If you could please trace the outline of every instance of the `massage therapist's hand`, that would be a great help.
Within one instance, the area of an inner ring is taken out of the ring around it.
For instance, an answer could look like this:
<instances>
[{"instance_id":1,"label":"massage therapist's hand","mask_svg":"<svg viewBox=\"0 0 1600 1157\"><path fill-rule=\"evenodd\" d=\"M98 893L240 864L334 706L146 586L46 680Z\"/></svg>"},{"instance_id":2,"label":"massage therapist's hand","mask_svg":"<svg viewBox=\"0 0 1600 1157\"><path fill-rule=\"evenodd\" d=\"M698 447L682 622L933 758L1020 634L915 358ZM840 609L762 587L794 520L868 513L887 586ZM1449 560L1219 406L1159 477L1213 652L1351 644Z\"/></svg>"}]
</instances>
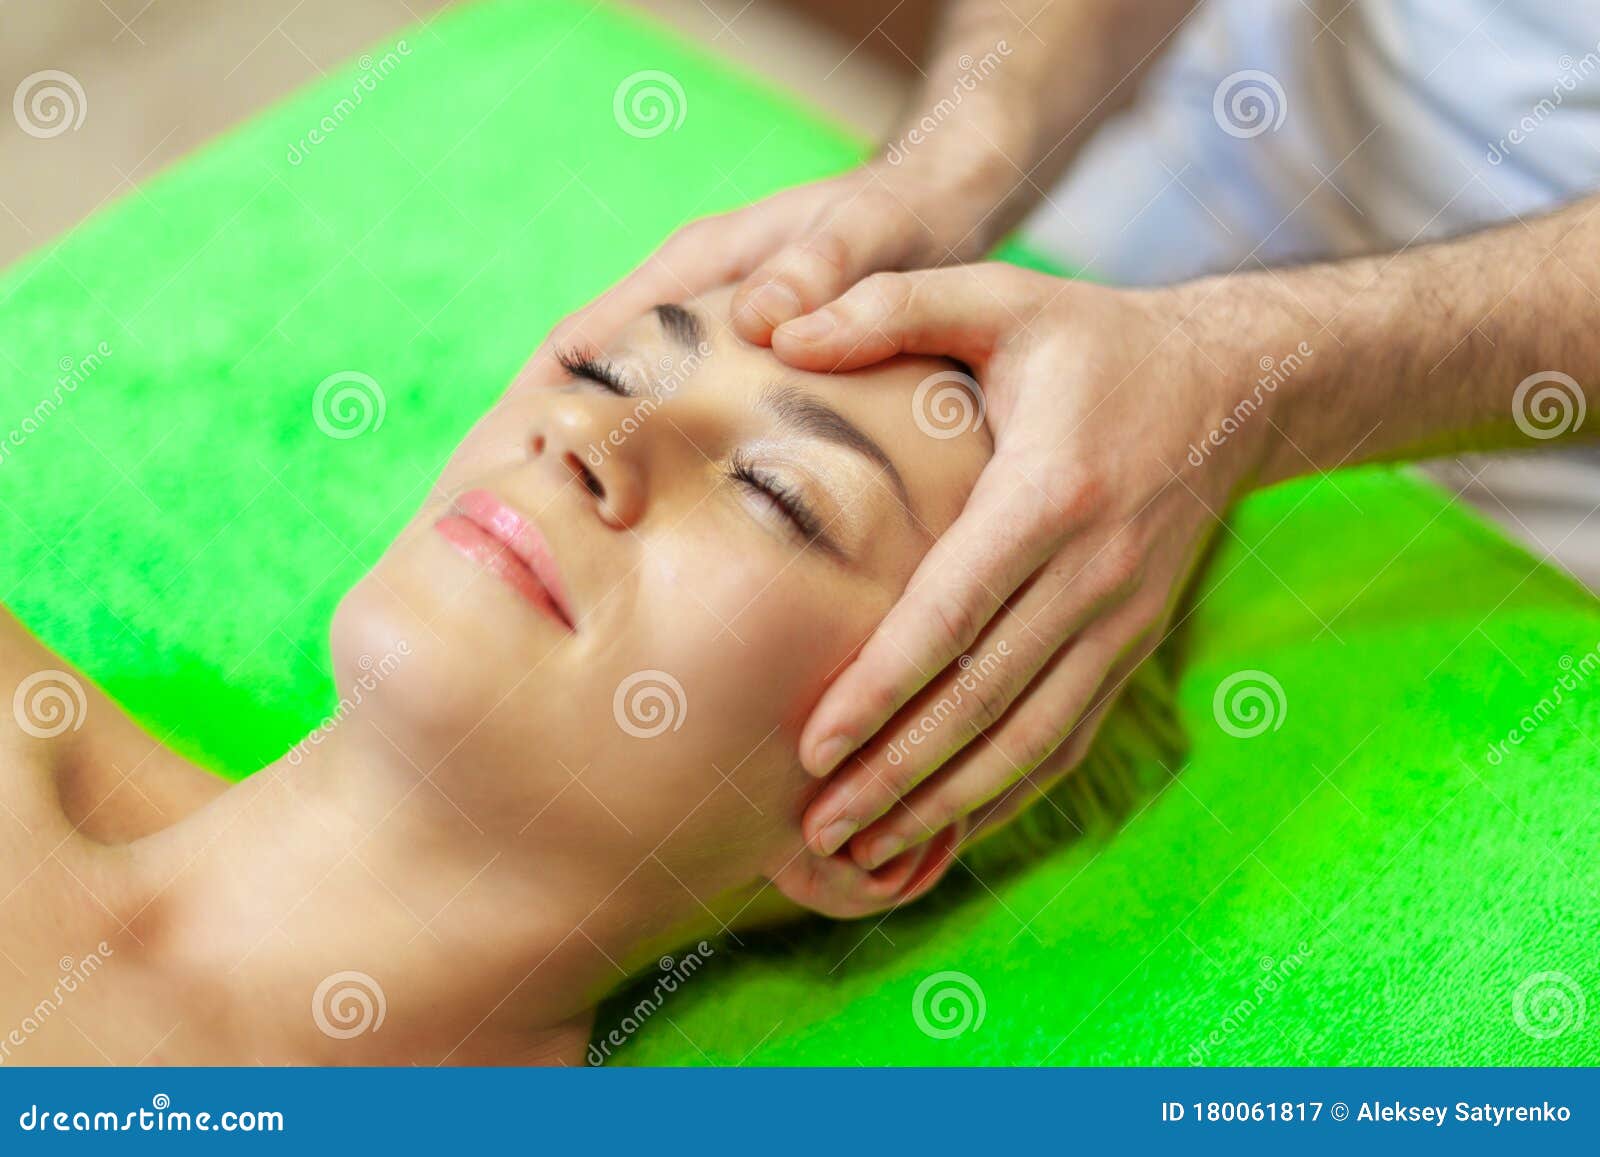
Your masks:
<instances>
[{"instance_id":1,"label":"massage therapist's hand","mask_svg":"<svg viewBox=\"0 0 1600 1157\"><path fill-rule=\"evenodd\" d=\"M981 254L991 239L986 221L999 194L998 162L984 162L968 150L963 163L946 163L934 154L896 166L880 158L839 176L784 191L741 209L697 220L681 228L621 282L556 327L539 352L548 360L553 351L584 345L603 346L616 331L659 303L680 301L732 283L738 285L733 311L734 329L746 340L767 345L773 326L834 299L862 277L877 270L922 267L967 260Z\"/></svg>"},{"instance_id":2,"label":"massage therapist's hand","mask_svg":"<svg viewBox=\"0 0 1600 1157\"><path fill-rule=\"evenodd\" d=\"M773 351L795 367L827 371L860 367L901 351L952 356L970 366L979 383L996 450L958 520L929 551L899 602L817 704L802 734L801 758L815 775L838 769L808 809L803 830L813 851L830 855L845 844L861 866L872 868L965 815L979 824L1011 815L1079 761L1126 677L1162 638L1182 587L1225 506L1252 477L1255 431L1247 429L1203 453L1196 449L1233 409L1240 386L1260 376L1252 355L1222 348L1228 328L1199 316L1196 288L1141 292L1111 290L996 264L868 277L826 308L775 330ZM937 396L926 394L929 431L977 399Z\"/></svg>"}]
</instances>

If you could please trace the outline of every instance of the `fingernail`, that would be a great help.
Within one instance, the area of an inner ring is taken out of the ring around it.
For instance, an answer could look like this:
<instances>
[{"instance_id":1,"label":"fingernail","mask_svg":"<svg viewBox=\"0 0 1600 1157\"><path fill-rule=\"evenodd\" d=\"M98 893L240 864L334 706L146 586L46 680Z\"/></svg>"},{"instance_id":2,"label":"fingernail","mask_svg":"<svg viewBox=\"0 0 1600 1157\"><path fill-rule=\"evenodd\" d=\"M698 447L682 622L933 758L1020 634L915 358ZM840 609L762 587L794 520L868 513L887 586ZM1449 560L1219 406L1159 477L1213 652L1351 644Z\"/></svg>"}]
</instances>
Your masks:
<instances>
[{"instance_id":1,"label":"fingernail","mask_svg":"<svg viewBox=\"0 0 1600 1157\"><path fill-rule=\"evenodd\" d=\"M830 334L836 326L836 320L828 310L823 309L784 323L781 327L784 336L803 341L818 341Z\"/></svg>"},{"instance_id":2,"label":"fingernail","mask_svg":"<svg viewBox=\"0 0 1600 1157\"><path fill-rule=\"evenodd\" d=\"M754 313L769 325L775 327L784 323L801 312L801 304L796 294L782 283L770 282L758 288L745 304L743 309Z\"/></svg>"},{"instance_id":3,"label":"fingernail","mask_svg":"<svg viewBox=\"0 0 1600 1157\"><path fill-rule=\"evenodd\" d=\"M850 752L851 748L850 740L842 736L835 736L824 741L819 746L816 754L817 768L811 773L818 778L823 778L832 773Z\"/></svg>"},{"instance_id":4,"label":"fingernail","mask_svg":"<svg viewBox=\"0 0 1600 1157\"><path fill-rule=\"evenodd\" d=\"M839 819L824 828L818 840L818 846L821 854L832 856L858 829L858 823L848 819Z\"/></svg>"},{"instance_id":5,"label":"fingernail","mask_svg":"<svg viewBox=\"0 0 1600 1157\"><path fill-rule=\"evenodd\" d=\"M876 870L901 853L906 847L905 838L894 835L881 837L872 844L868 857L868 864L869 870Z\"/></svg>"}]
</instances>

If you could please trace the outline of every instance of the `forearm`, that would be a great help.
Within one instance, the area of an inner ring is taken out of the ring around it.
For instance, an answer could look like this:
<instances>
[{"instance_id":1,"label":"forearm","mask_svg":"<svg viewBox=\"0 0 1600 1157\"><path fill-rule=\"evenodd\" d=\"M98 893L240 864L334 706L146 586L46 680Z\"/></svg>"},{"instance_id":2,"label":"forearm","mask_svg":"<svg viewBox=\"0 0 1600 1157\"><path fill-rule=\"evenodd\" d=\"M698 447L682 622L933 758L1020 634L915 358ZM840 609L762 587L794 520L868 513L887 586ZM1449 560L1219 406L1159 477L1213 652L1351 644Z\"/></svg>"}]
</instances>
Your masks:
<instances>
[{"instance_id":1,"label":"forearm","mask_svg":"<svg viewBox=\"0 0 1600 1157\"><path fill-rule=\"evenodd\" d=\"M1193 284L1186 328L1228 351L1217 360L1228 369L1233 392L1258 399L1270 422L1252 422L1261 485L1340 465L1506 447L1534 447L1594 432L1600 422L1575 423L1600 373L1600 197L1593 197L1526 224L1519 222L1406 252L1294 269L1220 277ZM1578 390L1558 378L1536 381L1517 393L1530 376L1552 371L1576 381Z\"/></svg>"},{"instance_id":2,"label":"forearm","mask_svg":"<svg viewBox=\"0 0 1600 1157\"><path fill-rule=\"evenodd\" d=\"M981 196L980 252L1016 223L1063 171L1105 118L1130 103L1141 77L1167 46L1197 0L954 0L946 6L922 79L884 153L890 164L919 167L936 179Z\"/></svg>"}]
</instances>

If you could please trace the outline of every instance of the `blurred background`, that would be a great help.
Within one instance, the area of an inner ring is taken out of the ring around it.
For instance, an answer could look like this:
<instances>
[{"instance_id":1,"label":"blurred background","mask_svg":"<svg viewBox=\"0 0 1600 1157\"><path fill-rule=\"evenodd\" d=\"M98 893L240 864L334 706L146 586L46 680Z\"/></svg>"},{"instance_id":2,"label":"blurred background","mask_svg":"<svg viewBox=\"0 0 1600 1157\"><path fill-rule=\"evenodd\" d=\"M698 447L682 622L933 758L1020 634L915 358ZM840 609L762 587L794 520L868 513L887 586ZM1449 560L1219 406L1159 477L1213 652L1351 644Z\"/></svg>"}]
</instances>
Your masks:
<instances>
[{"instance_id":1,"label":"blurred background","mask_svg":"<svg viewBox=\"0 0 1600 1157\"><path fill-rule=\"evenodd\" d=\"M27 136L11 116L0 117L0 270L45 244L116 198L137 195L140 184L231 126L402 30L421 39L447 0L0 0L0 92L11 93L22 77L45 68L70 72L88 93L89 113L80 130L44 141ZM937 6L932 0L633 0L629 6L801 98L870 140L887 137L915 79ZM1600 472L1600 455L1590 450L1566 454L1466 459L1430 465L1431 474L1544 556L1600 591L1600 528L1590 516Z\"/></svg>"},{"instance_id":2,"label":"blurred background","mask_svg":"<svg viewBox=\"0 0 1600 1157\"><path fill-rule=\"evenodd\" d=\"M46 67L69 72L83 84L91 111L80 130L43 143L21 132L10 116L0 118L0 269L63 232L115 197L132 193L139 184L235 123L346 62L373 43L420 24L412 36L427 37L427 24L449 5L445 0L29 0L0 0L0 87L9 95L21 78ZM921 0L882 4L829 0L639 0L631 6L798 95L871 138L885 135L912 79L934 5Z\"/></svg>"}]
</instances>

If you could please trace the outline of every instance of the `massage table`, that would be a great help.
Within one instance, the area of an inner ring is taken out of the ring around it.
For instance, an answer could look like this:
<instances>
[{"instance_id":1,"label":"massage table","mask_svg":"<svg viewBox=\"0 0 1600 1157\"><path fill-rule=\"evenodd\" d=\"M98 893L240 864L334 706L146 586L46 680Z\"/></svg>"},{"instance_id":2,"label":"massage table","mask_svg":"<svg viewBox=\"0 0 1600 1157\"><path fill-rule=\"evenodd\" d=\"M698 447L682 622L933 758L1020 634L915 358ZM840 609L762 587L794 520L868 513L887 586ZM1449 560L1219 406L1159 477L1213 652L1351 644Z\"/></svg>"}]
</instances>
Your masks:
<instances>
[{"instance_id":1,"label":"massage table","mask_svg":"<svg viewBox=\"0 0 1600 1157\"><path fill-rule=\"evenodd\" d=\"M652 973L602 1006L595 1029L606 1064L696 1065L1592 1064L1600 1060L1600 716L1600 603L1410 469L1382 467L1323 474L1254 495L1233 513L1166 649L1168 710L1183 750L1127 748L1144 791L1123 817L986 870L979 856L924 903L882 919L833 924L818 920L720 941L671 992ZM338 597L367 569L427 494L440 463L557 319L612 283L681 223L847 167L866 147L784 95L632 12L575 0L464 5L382 44L186 159L0 275L0 438L17 431L0 464L3 600L45 643L79 666L156 736L224 775L241 777L279 756L333 709L326 630ZM337 427L313 401L328 381L368 395ZM661 120L633 119L632 91L653 83L666 104ZM1048 267L1013 245L1005 258Z\"/></svg>"}]
</instances>

